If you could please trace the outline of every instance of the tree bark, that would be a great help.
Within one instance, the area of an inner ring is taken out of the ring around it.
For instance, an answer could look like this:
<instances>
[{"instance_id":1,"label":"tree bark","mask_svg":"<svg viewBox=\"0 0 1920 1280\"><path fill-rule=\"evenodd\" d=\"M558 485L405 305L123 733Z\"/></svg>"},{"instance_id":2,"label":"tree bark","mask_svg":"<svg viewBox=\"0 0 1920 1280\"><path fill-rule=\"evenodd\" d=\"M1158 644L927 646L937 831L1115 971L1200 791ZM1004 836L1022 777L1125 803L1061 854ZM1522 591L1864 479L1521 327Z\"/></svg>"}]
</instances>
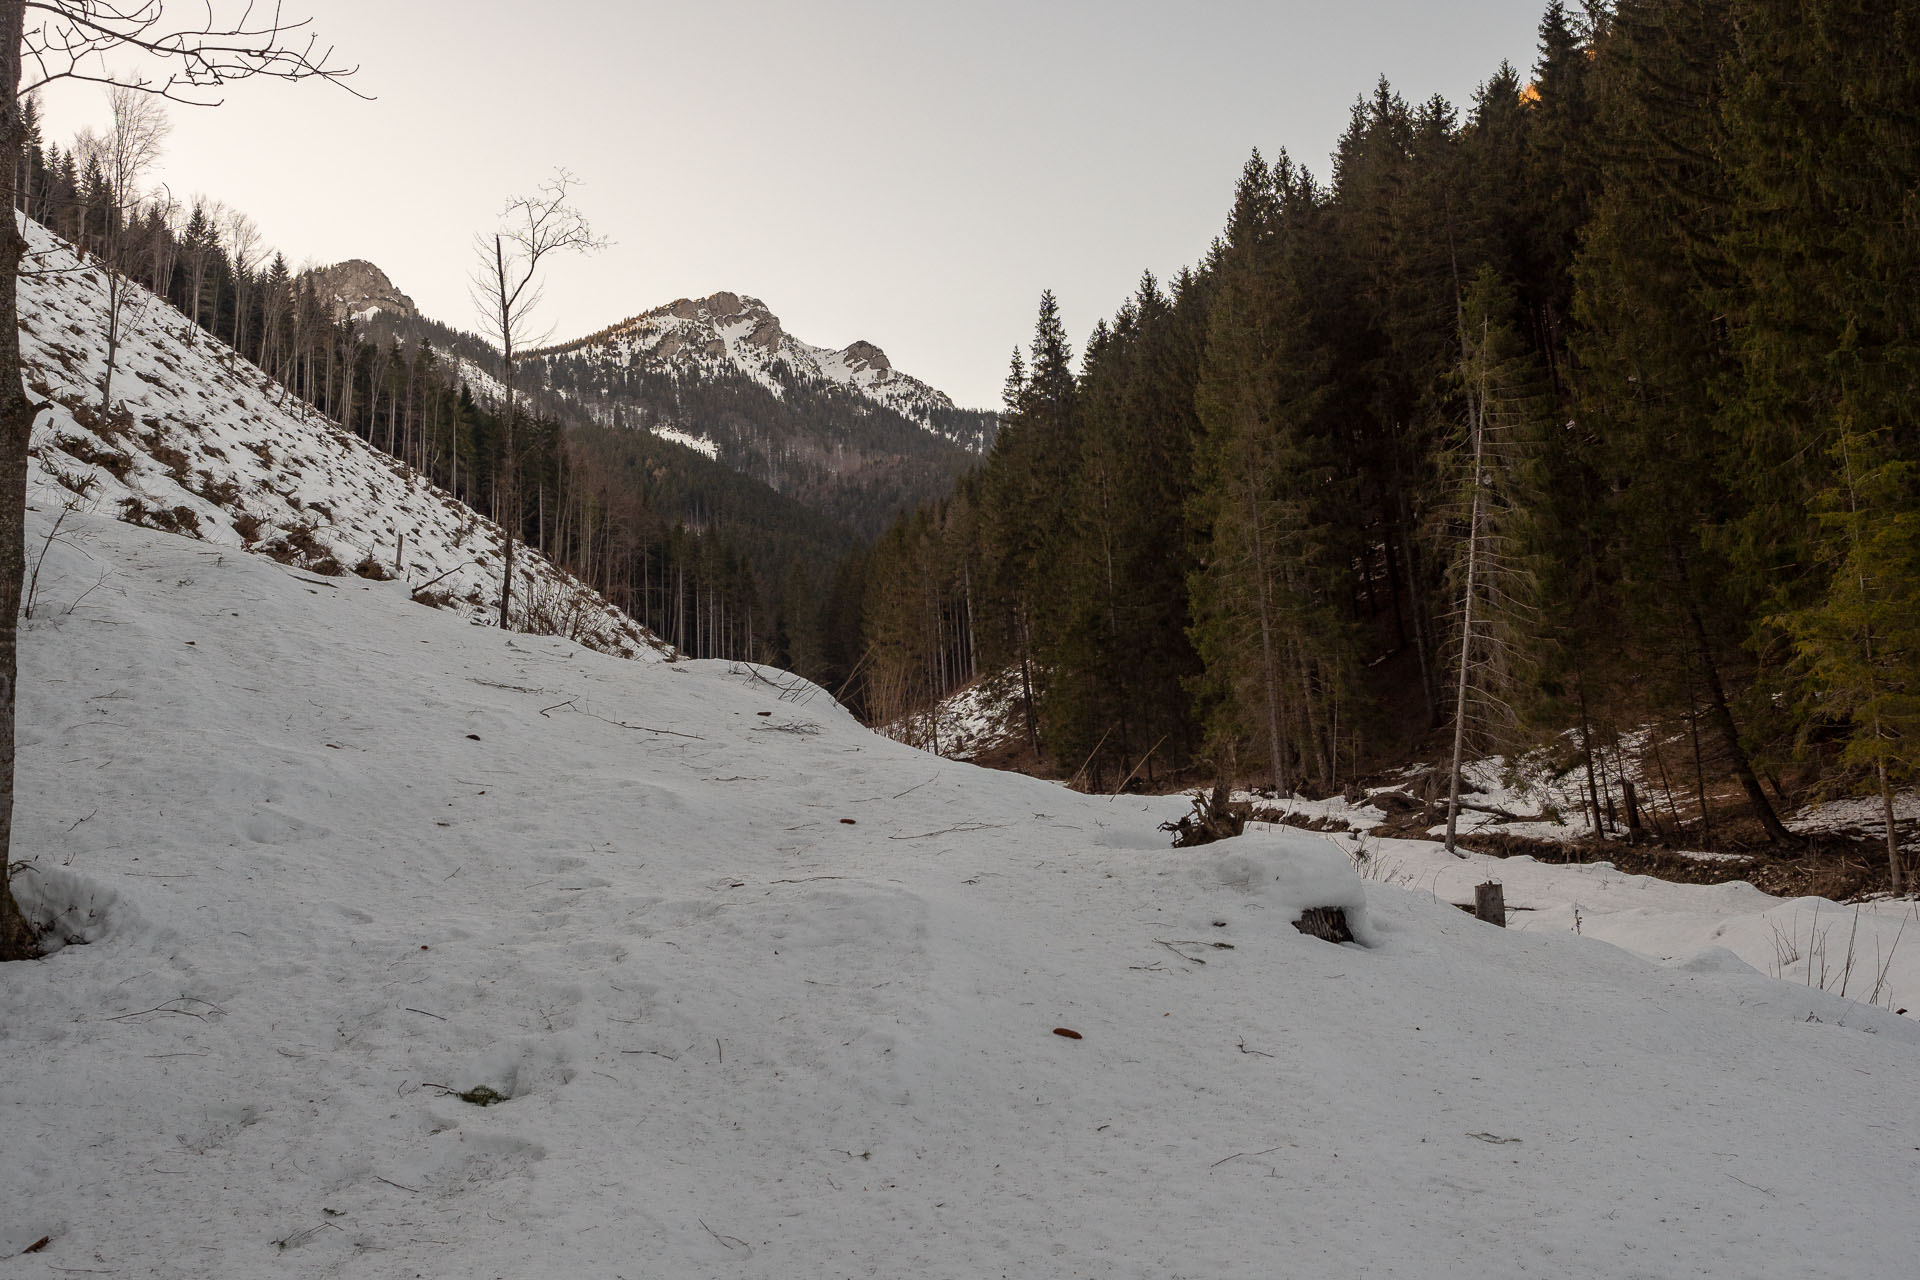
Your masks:
<instances>
[{"instance_id":1,"label":"tree bark","mask_svg":"<svg viewBox=\"0 0 1920 1280\"><path fill-rule=\"evenodd\" d=\"M29 397L24 386L18 335L18 269L26 244L15 212L17 167L10 161L0 165L0 200L9 214L0 236L0 961L30 958L37 953L33 935L11 891L7 870L12 858L11 832L15 773L15 731L18 629L24 576L26 482L31 431L41 406ZM18 155L22 141L18 94L25 9L23 0L0 0L0 148L8 158Z\"/></svg>"}]
</instances>

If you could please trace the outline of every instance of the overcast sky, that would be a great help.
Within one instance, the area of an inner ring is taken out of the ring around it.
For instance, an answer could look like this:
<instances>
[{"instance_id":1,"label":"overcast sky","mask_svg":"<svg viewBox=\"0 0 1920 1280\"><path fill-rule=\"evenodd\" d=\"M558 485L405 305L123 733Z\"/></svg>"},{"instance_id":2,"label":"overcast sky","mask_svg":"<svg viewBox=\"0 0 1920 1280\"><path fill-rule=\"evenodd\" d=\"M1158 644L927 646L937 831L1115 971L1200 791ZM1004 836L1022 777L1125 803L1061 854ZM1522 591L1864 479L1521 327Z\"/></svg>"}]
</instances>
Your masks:
<instances>
[{"instance_id":1,"label":"overcast sky","mask_svg":"<svg viewBox=\"0 0 1920 1280\"><path fill-rule=\"evenodd\" d=\"M467 287L474 233L492 227L503 200L565 166L583 181L577 203L614 246L593 260L555 260L541 320L562 340L681 297L730 290L762 297L798 338L832 348L863 338L884 347L896 365L976 407L995 404L1012 347L1027 337L1040 291L1055 289L1077 342L1128 295L1143 268L1164 276L1199 259L1225 220L1233 184L1249 150L1286 148L1321 176L1352 103L1384 73L1409 100L1441 92L1460 107L1503 58L1530 67L1542 0L1351 0L1339 5L1278 0L888 0L543 0L309 0L316 28L361 70L352 82L372 103L322 84L234 86L219 110L179 109L160 176L179 195L203 192L246 210L294 264L370 258L434 318L475 328ZM48 95L49 135L64 145L79 124L104 120L103 90L75 84Z\"/></svg>"}]
</instances>

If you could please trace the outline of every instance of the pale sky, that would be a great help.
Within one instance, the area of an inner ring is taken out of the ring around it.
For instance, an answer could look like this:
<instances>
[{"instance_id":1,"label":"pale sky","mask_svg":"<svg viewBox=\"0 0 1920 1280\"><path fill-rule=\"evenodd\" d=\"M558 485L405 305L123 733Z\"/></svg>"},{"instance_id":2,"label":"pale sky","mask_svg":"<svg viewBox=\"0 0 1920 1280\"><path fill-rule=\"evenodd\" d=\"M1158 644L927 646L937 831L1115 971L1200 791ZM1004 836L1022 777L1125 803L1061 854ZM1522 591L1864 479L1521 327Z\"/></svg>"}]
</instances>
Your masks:
<instances>
[{"instance_id":1,"label":"pale sky","mask_svg":"<svg viewBox=\"0 0 1920 1280\"><path fill-rule=\"evenodd\" d=\"M1282 0L1028 0L893 0L667 0L308 0L289 0L360 72L352 82L372 103L325 85L236 84L218 110L171 109L175 128L159 175L177 195L203 192L246 210L295 265L362 257L376 262L433 318L476 328L467 291L474 233L492 228L502 202L565 166L582 181L577 203L614 247L593 259L554 259L541 319L560 340L674 300L724 290L760 296L803 341L836 348L860 338L879 344L899 367L975 407L995 406L1012 346L1027 340L1040 291L1055 290L1076 343L1122 302L1146 267L1164 277L1201 257L1225 220L1234 182L1250 148L1287 149L1321 176L1352 103L1384 73L1409 101L1441 92L1462 110L1503 58L1530 68L1543 0L1350 0L1337 6ZM80 123L104 123L103 89L74 84L48 95L48 134L64 146Z\"/></svg>"}]
</instances>

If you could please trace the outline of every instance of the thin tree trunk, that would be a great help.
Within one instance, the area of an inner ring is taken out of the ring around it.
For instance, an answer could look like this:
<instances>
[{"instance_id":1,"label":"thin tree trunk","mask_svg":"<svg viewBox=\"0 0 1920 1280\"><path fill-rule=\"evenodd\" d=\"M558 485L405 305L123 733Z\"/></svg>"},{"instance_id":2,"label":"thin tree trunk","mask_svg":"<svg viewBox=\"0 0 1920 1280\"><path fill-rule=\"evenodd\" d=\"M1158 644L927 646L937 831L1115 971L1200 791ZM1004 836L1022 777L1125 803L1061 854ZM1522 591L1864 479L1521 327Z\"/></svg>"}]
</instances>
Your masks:
<instances>
[{"instance_id":1,"label":"thin tree trunk","mask_svg":"<svg viewBox=\"0 0 1920 1280\"><path fill-rule=\"evenodd\" d=\"M1483 504L1483 484L1485 389L1483 384L1477 403L1472 407L1473 425L1472 497L1468 535L1468 556L1464 592L1460 660L1456 697L1454 735L1449 785L1449 799L1445 845L1448 851L1463 858L1456 847L1457 820L1465 738L1475 590L1480 546L1480 529Z\"/></svg>"},{"instance_id":2,"label":"thin tree trunk","mask_svg":"<svg viewBox=\"0 0 1920 1280\"><path fill-rule=\"evenodd\" d=\"M110 259L107 264L108 327L100 411L103 422L109 420L111 408L111 389L120 339L122 295L120 278Z\"/></svg>"},{"instance_id":3,"label":"thin tree trunk","mask_svg":"<svg viewBox=\"0 0 1920 1280\"><path fill-rule=\"evenodd\" d=\"M1695 648L1701 661L1709 695L1709 712L1728 752L1736 775L1746 794L1755 817L1759 820L1770 841L1777 843L1791 843L1793 838L1781 822L1755 774L1738 734L1711 649L1697 600L1692 589L1685 559L1677 543L1670 541L1669 545L1682 590L1686 614Z\"/></svg>"},{"instance_id":4,"label":"thin tree trunk","mask_svg":"<svg viewBox=\"0 0 1920 1280\"><path fill-rule=\"evenodd\" d=\"M1595 837L1603 833L1602 812L1595 772L1591 730L1583 681L1576 666L1575 674L1582 735L1582 747Z\"/></svg>"},{"instance_id":5,"label":"thin tree trunk","mask_svg":"<svg viewBox=\"0 0 1920 1280\"><path fill-rule=\"evenodd\" d=\"M1896 831L1893 797L1884 753L1877 761L1878 777L1881 794L1892 892L1896 895L1904 895L1906 888L1903 862Z\"/></svg>"},{"instance_id":6,"label":"thin tree trunk","mask_svg":"<svg viewBox=\"0 0 1920 1280\"><path fill-rule=\"evenodd\" d=\"M9 881L15 766L15 729L18 625L24 577L26 484L31 430L41 406L31 399L24 388L18 337L18 268L27 245L14 216L16 167L10 162L0 166L6 188L0 201L10 213L0 234L0 961L24 959L35 955L34 937L11 891ZM10 158L21 153L21 125L18 95L25 10L23 0L0 0L0 151Z\"/></svg>"},{"instance_id":7,"label":"thin tree trunk","mask_svg":"<svg viewBox=\"0 0 1920 1280\"><path fill-rule=\"evenodd\" d=\"M1285 762L1280 704L1280 685L1273 632L1271 589L1265 562L1265 550L1256 491L1251 477L1246 479L1257 612L1262 654L1262 673L1264 685L1270 753L1270 778L1276 794L1282 796L1290 794L1291 788Z\"/></svg>"},{"instance_id":8,"label":"thin tree trunk","mask_svg":"<svg viewBox=\"0 0 1920 1280\"><path fill-rule=\"evenodd\" d=\"M495 240L500 332L503 343L502 383L504 392L503 424L504 464L506 475L507 501L501 522L506 536L499 618L499 626L503 631L511 628L509 612L513 583L515 541L518 533L517 462L515 455L515 422L513 320L510 308L502 239L496 235Z\"/></svg>"}]
</instances>

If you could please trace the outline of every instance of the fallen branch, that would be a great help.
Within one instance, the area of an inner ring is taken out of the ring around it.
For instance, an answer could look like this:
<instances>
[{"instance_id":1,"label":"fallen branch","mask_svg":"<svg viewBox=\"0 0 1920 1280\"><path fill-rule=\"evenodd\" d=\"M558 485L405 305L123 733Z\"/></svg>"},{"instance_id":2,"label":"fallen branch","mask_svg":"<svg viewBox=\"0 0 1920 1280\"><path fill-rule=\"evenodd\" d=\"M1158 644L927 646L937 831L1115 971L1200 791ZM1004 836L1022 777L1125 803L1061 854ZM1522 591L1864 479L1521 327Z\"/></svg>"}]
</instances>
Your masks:
<instances>
[{"instance_id":1,"label":"fallen branch","mask_svg":"<svg viewBox=\"0 0 1920 1280\"><path fill-rule=\"evenodd\" d=\"M929 832L910 835L888 835L889 840L912 840L932 837L946 834L965 833L995 829L1004 829L1007 824L969 823Z\"/></svg>"},{"instance_id":2,"label":"fallen branch","mask_svg":"<svg viewBox=\"0 0 1920 1280\"><path fill-rule=\"evenodd\" d=\"M462 569L471 565L473 561L465 561L417 587L410 587L410 595L417 599L421 594L434 585Z\"/></svg>"},{"instance_id":3,"label":"fallen branch","mask_svg":"<svg viewBox=\"0 0 1920 1280\"><path fill-rule=\"evenodd\" d=\"M1282 1149L1277 1146L1258 1152L1239 1152L1215 1162L1208 1167L1211 1169L1232 1161L1244 1158L1255 1158L1269 1154Z\"/></svg>"},{"instance_id":4,"label":"fallen branch","mask_svg":"<svg viewBox=\"0 0 1920 1280\"><path fill-rule=\"evenodd\" d=\"M566 709L617 727L633 731L637 731L698 741L706 741L699 736L614 720L585 710L578 707L575 699L569 699L563 702L540 710L539 715L551 719L550 712Z\"/></svg>"},{"instance_id":5,"label":"fallen branch","mask_svg":"<svg viewBox=\"0 0 1920 1280\"><path fill-rule=\"evenodd\" d=\"M1204 966L1206 961L1200 958L1189 956L1178 950L1174 943L1155 939L1155 943L1167 949L1180 958L1191 963Z\"/></svg>"},{"instance_id":6,"label":"fallen branch","mask_svg":"<svg viewBox=\"0 0 1920 1280\"><path fill-rule=\"evenodd\" d=\"M746 1256L750 1259L753 1255L753 1250L747 1242L736 1237L723 1236L716 1232L702 1220L697 1220L704 1229L718 1242L732 1251L735 1246L746 1250Z\"/></svg>"},{"instance_id":7,"label":"fallen branch","mask_svg":"<svg viewBox=\"0 0 1920 1280\"><path fill-rule=\"evenodd\" d=\"M1154 744L1115 790L1114 797L1124 792L1126 787L1145 766L1158 747L1166 741L1166 734Z\"/></svg>"},{"instance_id":8,"label":"fallen branch","mask_svg":"<svg viewBox=\"0 0 1920 1280\"><path fill-rule=\"evenodd\" d=\"M1069 790L1075 789L1078 783L1093 759L1112 732L1112 726L1109 726L1095 746L1088 754L1082 765L1069 780L1066 785Z\"/></svg>"}]
</instances>

